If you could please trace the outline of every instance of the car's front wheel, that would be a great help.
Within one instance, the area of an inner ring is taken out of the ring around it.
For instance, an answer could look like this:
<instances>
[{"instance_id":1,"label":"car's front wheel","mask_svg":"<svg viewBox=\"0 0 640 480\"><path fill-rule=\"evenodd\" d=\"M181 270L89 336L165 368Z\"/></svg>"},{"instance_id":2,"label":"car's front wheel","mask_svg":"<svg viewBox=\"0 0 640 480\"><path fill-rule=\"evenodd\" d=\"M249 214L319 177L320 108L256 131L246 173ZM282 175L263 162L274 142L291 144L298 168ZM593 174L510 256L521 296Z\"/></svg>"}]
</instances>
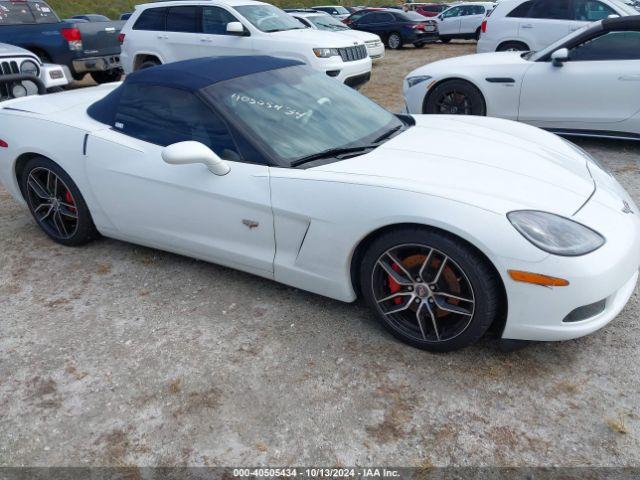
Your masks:
<instances>
[{"instance_id":1,"label":"car's front wheel","mask_svg":"<svg viewBox=\"0 0 640 480\"><path fill-rule=\"evenodd\" d=\"M435 88L429 95L425 103L424 113L430 114L469 115L486 116L486 110L485 102L481 92L473 85L468 82L461 80L450 80L442 83Z\"/></svg>"},{"instance_id":2,"label":"car's front wheel","mask_svg":"<svg viewBox=\"0 0 640 480\"><path fill-rule=\"evenodd\" d=\"M96 83L101 84L119 81L122 77L123 73L121 69L114 69L106 71L94 71L90 73L91 77Z\"/></svg>"},{"instance_id":3,"label":"car's front wheel","mask_svg":"<svg viewBox=\"0 0 640 480\"><path fill-rule=\"evenodd\" d=\"M399 49L403 46L401 34L394 32L389 35L387 40L387 44L390 49Z\"/></svg>"},{"instance_id":4,"label":"car's front wheel","mask_svg":"<svg viewBox=\"0 0 640 480\"><path fill-rule=\"evenodd\" d=\"M363 258L360 273L360 281L363 296L387 329L399 339L418 348L442 352L455 350L472 344L481 338L495 319L499 311L500 291L496 274L483 256L465 242L454 236L441 231L422 228L403 228L383 234L372 242Z\"/></svg>"},{"instance_id":5,"label":"car's front wheel","mask_svg":"<svg viewBox=\"0 0 640 480\"><path fill-rule=\"evenodd\" d=\"M531 49L527 45L521 42L514 41L511 41L500 44L495 51L500 52L511 52L524 51L528 51Z\"/></svg>"},{"instance_id":6,"label":"car's front wheel","mask_svg":"<svg viewBox=\"0 0 640 480\"><path fill-rule=\"evenodd\" d=\"M44 157L35 157L28 161L20 177L20 185L30 210L34 218L43 231L51 238L58 243L69 246L78 246L86 243L96 238L98 234L87 206L77 186L65 171L52 161Z\"/></svg>"}]
</instances>

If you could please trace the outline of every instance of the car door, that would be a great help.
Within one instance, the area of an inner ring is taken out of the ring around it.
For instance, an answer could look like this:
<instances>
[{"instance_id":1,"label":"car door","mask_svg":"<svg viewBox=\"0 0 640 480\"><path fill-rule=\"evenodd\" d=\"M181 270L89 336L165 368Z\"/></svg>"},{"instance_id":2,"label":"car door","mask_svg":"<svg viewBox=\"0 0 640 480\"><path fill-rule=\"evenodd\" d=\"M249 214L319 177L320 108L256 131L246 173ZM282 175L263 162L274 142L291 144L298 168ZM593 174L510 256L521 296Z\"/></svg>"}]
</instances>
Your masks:
<instances>
[{"instance_id":1,"label":"car door","mask_svg":"<svg viewBox=\"0 0 640 480\"><path fill-rule=\"evenodd\" d=\"M383 33L384 21L384 16L377 12L373 12L367 14L363 16L358 20L353 25L355 29L372 33ZM385 38L384 33L380 38Z\"/></svg>"},{"instance_id":2,"label":"car door","mask_svg":"<svg viewBox=\"0 0 640 480\"><path fill-rule=\"evenodd\" d=\"M461 24L460 33L465 35L474 34L480 26L485 15L485 7L481 5L468 5L463 8L462 15L460 19Z\"/></svg>"},{"instance_id":3,"label":"car door","mask_svg":"<svg viewBox=\"0 0 640 480\"><path fill-rule=\"evenodd\" d=\"M563 37L569 34L573 25L573 12L571 6L571 0L535 0L532 5L528 13L527 18L523 18L519 23L519 37L523 41L533 50L539 50L549 45Z\"/></svg>"},{"instance_id":4,"label":"car door","mask_svg":"<svg viewBox=\"0 0 640 480\"><path fill-rule=\"evenodd\" d=\"M227 127L213 111L193 93L171 88L132 83L123 87L113 128L91 133L86 144L86 165L93 192L99 205L112 225L102 227L109 236L187 255L270 277L275 249L268 166L244 162ZM214 175L203 164L169 165L160 157L164 146L186 140L196 140L208 146L229 164L230 172L223 176Z\"/></svg>"},{"instance_id":5,"label":"car door","mask_svg":"<svg viewBox=\"0 0 640 480\"><path fill-rule=\"evenodd\" d=\"M444 36L449 35L456 35L460 32L461 22L461 18L463 10L463 6L457 6L449 9L442 13L438 18L439 19L438 26L439 30L439 34Z\"/></svg>"},{"instance_id":6,"label":"car door","mask_svg":"<svg viewBox=\"0 0 640 480\"><path fill-rule=\"evenodd\" d=\"M555 67L551 61L543 61L535 62L525 75L522 87L519 120L542 126L562 126L568 122L577 129L590 124L615 124L630 118L640 110L640 31L612 31L592 38L570 48L569 61Z\"/></svg>"},{"instance_id":7,"label":"car door","mask_svg":"<svg viewBox=\"0 0 640 480\"><path fill-rule=\"evenodd\" d=\"M241 35L227 32L227 24L233 22L238 22L243 23L239 19L226 9L216 6L204 6L202 9L202 33L200 37L200 41L201 57L213 56L242 55L248 55L253 53L254 47L254 39L249 35ZM245 26L247 34L249 33Z\"/></svg>"},{"instance_id":8,"label":"car door","mask_svg":"<svg viewBox=\"0 0 640 480\"><path fill-rule=\"evenodd\" d=\"M180 6L169 7L166 22L166 31L162 40L165 46L163 50L166 55L165 62L170 62L201 57L201 44L200 40L201 26L201 6L186 5Z\"/></svg>"}]
</instances>

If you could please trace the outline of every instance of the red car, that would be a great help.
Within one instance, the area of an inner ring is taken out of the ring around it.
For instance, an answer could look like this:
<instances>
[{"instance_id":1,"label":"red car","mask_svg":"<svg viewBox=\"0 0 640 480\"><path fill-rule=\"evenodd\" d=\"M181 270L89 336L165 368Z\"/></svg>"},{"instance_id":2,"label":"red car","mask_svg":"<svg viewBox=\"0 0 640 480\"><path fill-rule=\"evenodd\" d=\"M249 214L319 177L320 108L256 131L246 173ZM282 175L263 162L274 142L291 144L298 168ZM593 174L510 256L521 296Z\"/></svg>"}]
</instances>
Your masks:
<instances>
[{"instance_id":1,"label":"red car","mask_svg":"<svg viewBox=\"0 0 640 480\"><path fill-rule=\"evenodd\" d=\"M438 15L445 10L451 6L449 4L437 3L426 3L424 4L412 4L414 7L414 11L426 17L434 17Z\"/></svg>"}]
</instances>

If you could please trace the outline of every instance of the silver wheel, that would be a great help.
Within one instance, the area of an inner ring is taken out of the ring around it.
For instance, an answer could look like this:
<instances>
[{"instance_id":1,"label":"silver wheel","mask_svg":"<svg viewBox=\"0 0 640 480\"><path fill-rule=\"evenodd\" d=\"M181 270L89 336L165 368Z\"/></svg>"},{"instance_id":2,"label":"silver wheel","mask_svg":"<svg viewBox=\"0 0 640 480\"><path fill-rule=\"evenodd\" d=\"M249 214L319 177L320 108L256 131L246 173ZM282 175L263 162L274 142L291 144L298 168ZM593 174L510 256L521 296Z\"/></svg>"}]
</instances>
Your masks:
<instances>
[{"instance_id":1,"label":"silver wheel","mask_svg":"<svg viewBox=\"0 0 640 480\"><path fill-rule=\"evenodd\" d=\"M453 259L437 249L421 244L404 244L392 248L384 252L377 260L372 272L371 284L373 297L380 313L404 335L421 342L436 343L449 341L463 333L472 322L475 313L476 299L472 286L465 272Z\"/></svg>"},{"instance_id":2,"label":"silver wheel","mask_svg":"<svg viewBox=\"0 0 640 480\"><path fill-rule=\"evenodd\" d=\"M50 235L61 240L69 239L76 234L78 227L78 212L75 200L70 190L63 180L51 170L43 167L36 167L29 172L26 183L27 199L34 216L41 227Z\"/></svg>"},{"instance_id":3,"label":"silver wheel","mask_svg":"<svg viewBox=\"0 0 640 480\"><path fill-rule=\"evenodd\" d=\"M388 44L391 49L396 49L400 48L401 44L401 37L396 33L394 33L389 36L388 40Z\"/></svg>"}]
</instances>

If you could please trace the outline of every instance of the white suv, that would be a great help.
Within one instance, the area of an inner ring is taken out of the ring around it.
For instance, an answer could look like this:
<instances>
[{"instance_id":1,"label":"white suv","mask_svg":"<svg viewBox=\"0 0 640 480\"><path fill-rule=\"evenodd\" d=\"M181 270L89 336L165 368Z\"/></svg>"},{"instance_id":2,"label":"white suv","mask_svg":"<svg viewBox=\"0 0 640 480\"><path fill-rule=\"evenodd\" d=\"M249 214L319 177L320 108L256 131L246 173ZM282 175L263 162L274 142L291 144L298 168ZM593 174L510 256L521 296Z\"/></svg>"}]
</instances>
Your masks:
<instances>
[{"instance_id":1,"label":"white suv","mask_svg":"<svg viewBox=\"0 0 640 480\"><path fill-rule=\"evenodd\" d=\"M121 31L120 37L122 44L121 62L126 73L160 64L199 57L236 55L267 55L299 60L354 88L361 86L369 80L372 64L363 41L336 34L306 28L286 13L273 5L253 0L176 0L139 5Z\"/></svg>"},{"instance_id":2,"label":"white suv","mask_svg":"<svg viewBox=\"0 0 640 480\"><path fill-rule=\"evenodd\" d=\"M445 43L455 38L468 39L478 39L480 35L481 24L486 15L493 10L495 4L490 2L469 2L454 6L444 11L433 19L437 21L440 40Z\"/></svg>"},{"instance_id":3,"label":"white suv","mask_svg":"<svg viewBox=\"0 0 640 480\"><path fill-rule=\"evenodd\" d=\"M502 0L483 22L477 48L478 53L498 51L520 51L541 50L558 40L592 22L614 16L638 15L638 11L618 0Z\"/></svg>"}]
</instances>

